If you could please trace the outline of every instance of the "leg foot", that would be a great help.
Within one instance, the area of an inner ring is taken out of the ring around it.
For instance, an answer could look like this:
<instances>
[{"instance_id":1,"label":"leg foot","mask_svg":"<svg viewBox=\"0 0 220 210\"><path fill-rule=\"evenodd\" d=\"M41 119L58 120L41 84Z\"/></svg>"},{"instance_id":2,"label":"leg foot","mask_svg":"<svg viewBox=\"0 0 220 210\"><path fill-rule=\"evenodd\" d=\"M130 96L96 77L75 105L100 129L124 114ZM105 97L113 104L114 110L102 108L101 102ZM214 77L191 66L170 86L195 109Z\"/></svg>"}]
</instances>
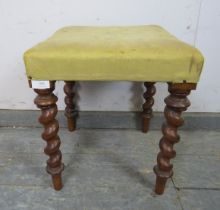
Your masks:
<instances>
[{"instance_id":1,"label":"leg foot","mask_svg":"<svg viewBox=\"0 0 220 210\"><path fill-rule=\"evenodd\" d=\"M62 186L62 181L61 174L56 174L58 175L53 175L52 178L54 189L58 191L62 189L63 185Z\"/></svg>"},{"instance_id":2,"label":"leg foot","mask_svg":"<svg viewBox=\"0 0 220 210\"><path fill-rule=\"evenodd\" d=\"M74 131L76 127L75 122L75 117L76 113L75 109L75 105L73 101L75 94L73 90L74 86L75 86L75 82L73 81L65 81L64 89L65 95L66 93L65 100L66 107L65 110L65 115L67 118L68 130L70 131Z\"/></svg>"},{"instance_id":3,"label":"leg foot","mask_svg":"<svg viewBox=\"0 0 220 210\"><path fill-rule=\"evenodd\" d=\"M167 180L168 178L172 177L173 173L173 166L170 162L171 159L175 157L176 153L173 147L175 143L176 143L180 140L180 136L178 135L177 130L184 122L183 118L181 117L181 113L187 109L191 105L187 97L190 93L191 90L196 88L196 85L191 83L175 84L169 83L169 90L170 94L165 100L166 105L164 113L166 119L166 123L163 124L162 129L163 136L160 141L159 145L160 151L157 157L157 165L153 168L156 175L156 180L155 193L159 194L163 194Z\"/></svg>"},{"instance_id":4,"label":"leg foot","mask_svg":"<svg viewBox=\"0 0 220 210\"><path fill-rule=\"evenodd\" d=\"M50 88L46 89L34 89L34 90L38 95L35 99L34 101L38 108L40 108L42 112L41 116L39 118L39 122L44 126L44 130L42 134L43 141L44 140L45 140L47 144L44 150L45 154L46 154L50 157L47 161L47 165L46 169L49 174L51 174L53 183L54 185L54 189L59 190L62 188L61 173L63 171L62 156L60 149L59 150L60 144L60 139L58 135L59 126L58 122L55 118L57 113L57 107L56 103L58 99L53 93L53 91L55 87L55 82L50 82Z\"/></svg>"},{"instance_id":5,"label":"leg foot","mask_svg":"<svg viewBox=\"0 0 220 210\"><path fill-rule=\"evenodd\" d=\"M156 175L155 193L159 195L162 195L164 192L166 183L168 178L172 176L169 172L167 173L159 170L157 166L155 166L154 169L154 171Z\"/></svg>"},{"instance_id":6,"label":"leg foot","mask_svg":"<svg viewBox=\"0 0 220 210\"><path fill-rule=\"evenodd\" d=\"M154 103L153 95L154 96L156 92L156 89L154 85L156 83L152 82L145 82L144 85L145 86L147 90L144 94L143 96L145 100L145 103L143 105L142 122L142 131L145 133L147 133L149 129L150 120L152 117L152 107Z\"/></svg>"}]
</instances>

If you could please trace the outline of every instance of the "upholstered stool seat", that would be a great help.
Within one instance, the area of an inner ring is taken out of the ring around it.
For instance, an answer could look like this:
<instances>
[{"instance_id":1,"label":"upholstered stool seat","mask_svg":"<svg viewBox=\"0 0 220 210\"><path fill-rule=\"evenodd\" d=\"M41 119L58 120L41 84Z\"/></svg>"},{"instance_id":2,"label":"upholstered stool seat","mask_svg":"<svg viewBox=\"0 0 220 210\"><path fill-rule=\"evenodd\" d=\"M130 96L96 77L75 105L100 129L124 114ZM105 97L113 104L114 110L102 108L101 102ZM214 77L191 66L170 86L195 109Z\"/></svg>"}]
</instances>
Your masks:
<instances>
[{"instance_id":1,"label":"upholstered stool seat","mask_svg":"<svg viewBox=\"0 0 220 210\"><path fill-rule=\"evenodd\" d=\"M203 57L198 50L180 41L159 26L136 26L132 27L66 27L56 32L52 37L29 50L24 55L28 78L36 80L117 80L140 81L146 81L184 82L197 82L201 72L203 61Z\"/></svg>"},{"instance_id":2,"label":"upholstered stool seat","mask_svg":"<svg viewBox=\"0 0 220 210\"><path fill-rule=\"evenodd\" d=\"M152 115L152 107L154 103L153 97L156 91L155 82L164 82L168 83L170 95L165 99L166 106L164 112L166 120L162 127L162 131L163 135L160 142L160 151L157 157L157 165L153 168L156 175L156 181L155 192L161 195L164 191L166 182L173 174L173 166L170 161L176 154L173 145L179 141L180 137L177 132L178 127L184 124L181 115L191 104L187 98L191 90L195 90L202 70L204 59L201 53L195 48L177 39L162 28L158 26L134 26L130 27L65 27L55 33L52 37L30 49L24 55L27 76L31 86L38 95L35 99L35 104L43 111L38 121L45 127L42 138L48 143L44 151L49 157L47 164L47 172L52 175L53 185L56 190L60 190L62 186L61 174L63 169L62 157L60 149L60 139L58 135L59 125L56 119L57 109L56 103L58 99L53 93L55 86L57 80L65 81L64 91L66 95L65 100L66 105L65 114L67 118L68 130L75 131L75 120L76 111L74 99L74 89L75 81L83 81L87 80L92 81L144 81L144 85L147 89L144 95L145 103L143 104L142 125L142 131L147 133Z\"/></svg>"}]
</instances>

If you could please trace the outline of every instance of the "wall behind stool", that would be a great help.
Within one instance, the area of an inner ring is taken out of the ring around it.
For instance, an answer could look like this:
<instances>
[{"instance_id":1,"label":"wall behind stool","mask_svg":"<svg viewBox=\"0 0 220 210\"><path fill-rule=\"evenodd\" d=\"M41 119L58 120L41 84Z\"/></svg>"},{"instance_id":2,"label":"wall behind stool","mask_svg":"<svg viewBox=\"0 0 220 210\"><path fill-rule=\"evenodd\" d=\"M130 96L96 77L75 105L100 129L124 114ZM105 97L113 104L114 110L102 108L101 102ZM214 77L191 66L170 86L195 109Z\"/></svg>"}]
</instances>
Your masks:
<instances>
[{"instance_id":1,"label":"wall behind stool","mask_svg":"<svg viewBox=\"0 0 220 210\"><path fill-rule=\"evenodd\" d=\"M174 0L113 0L109 1L97 0L83 0L79 1L75 0L40 0L36 1L24 0L15 1L11 0L0 0L0 109L36 109L32 102L35 95L32 90L28 88L22 56L24 51L46 38L59 28L68 25L126 25L157 24L161 25L181 39L199 48L204 54L206 58L206 64L197 91L190 96L192 105L189 111L196 112L220 112L220 83L218 82L220 74L218 69L220 65L220 60L218 54L220 50L220 44L219 40L220 34L220 2L217 0L182 0L178 1ZM93 111L93 110L104 111L136 111L141 109L143 88L141 83L119 82L80 82L77 87L79 94L78 98L80 110ZM157 84L158 92L156 98L155 111L162 111L164 106L163 99L167 94L166 85ZM56 94L60 97L59 108L64 109L62 86L64 84L60 81L57 85Z\"/></svg>"}]
</instances>

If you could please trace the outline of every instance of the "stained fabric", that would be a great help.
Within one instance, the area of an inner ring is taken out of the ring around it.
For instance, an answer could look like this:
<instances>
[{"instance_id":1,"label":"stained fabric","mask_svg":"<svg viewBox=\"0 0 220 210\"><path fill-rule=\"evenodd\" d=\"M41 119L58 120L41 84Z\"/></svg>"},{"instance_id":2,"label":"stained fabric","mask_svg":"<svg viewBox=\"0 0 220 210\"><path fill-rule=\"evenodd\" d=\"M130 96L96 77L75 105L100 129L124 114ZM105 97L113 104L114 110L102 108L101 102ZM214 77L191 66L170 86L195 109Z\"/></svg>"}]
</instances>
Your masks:
<instances>
[{"instance_id":1,"label":"stained fabric","mask_svg":"<svg viewBox=\"0 0 220 210\"><path fill-rule=\"evenodd\" d=\"M35 80L84 80L97 81L102 80L106 81L111 80L138 81L185 82L197 83L201 73L204 59L201 53L195 48L181 41L159 26L149 25L151 26L107 27L79 27L75 26L71 27L66 27L59 30L48 39L35 46L24 53L24 59L26 68L27 78Z\"/></svg>"}]
</instances>

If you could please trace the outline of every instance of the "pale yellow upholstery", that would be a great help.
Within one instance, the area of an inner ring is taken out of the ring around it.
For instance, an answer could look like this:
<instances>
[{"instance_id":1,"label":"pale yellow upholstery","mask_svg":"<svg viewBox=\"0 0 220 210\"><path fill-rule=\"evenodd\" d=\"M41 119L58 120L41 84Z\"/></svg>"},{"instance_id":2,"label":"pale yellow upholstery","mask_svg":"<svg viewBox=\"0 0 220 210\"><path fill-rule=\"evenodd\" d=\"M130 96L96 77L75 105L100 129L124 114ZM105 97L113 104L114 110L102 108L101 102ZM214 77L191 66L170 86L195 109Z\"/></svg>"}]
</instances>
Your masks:
<instances>
[{"instance_id":1,"label":"pale yellow upholstery","mask_svg":"<svg viewBox=\"0 0 220 210\"><path fill-rule=\"evenodd\" d=\"M143 81L190 82L194 83L198 82L203 65L204 59L200 52L193 47L180 41L165 30L158 26L133 26L131 27L66 27L59 30L50 38L27 51L24 55L25 64L28 78L35 80L114 80Z\"/></svg>"}]
</instances>

